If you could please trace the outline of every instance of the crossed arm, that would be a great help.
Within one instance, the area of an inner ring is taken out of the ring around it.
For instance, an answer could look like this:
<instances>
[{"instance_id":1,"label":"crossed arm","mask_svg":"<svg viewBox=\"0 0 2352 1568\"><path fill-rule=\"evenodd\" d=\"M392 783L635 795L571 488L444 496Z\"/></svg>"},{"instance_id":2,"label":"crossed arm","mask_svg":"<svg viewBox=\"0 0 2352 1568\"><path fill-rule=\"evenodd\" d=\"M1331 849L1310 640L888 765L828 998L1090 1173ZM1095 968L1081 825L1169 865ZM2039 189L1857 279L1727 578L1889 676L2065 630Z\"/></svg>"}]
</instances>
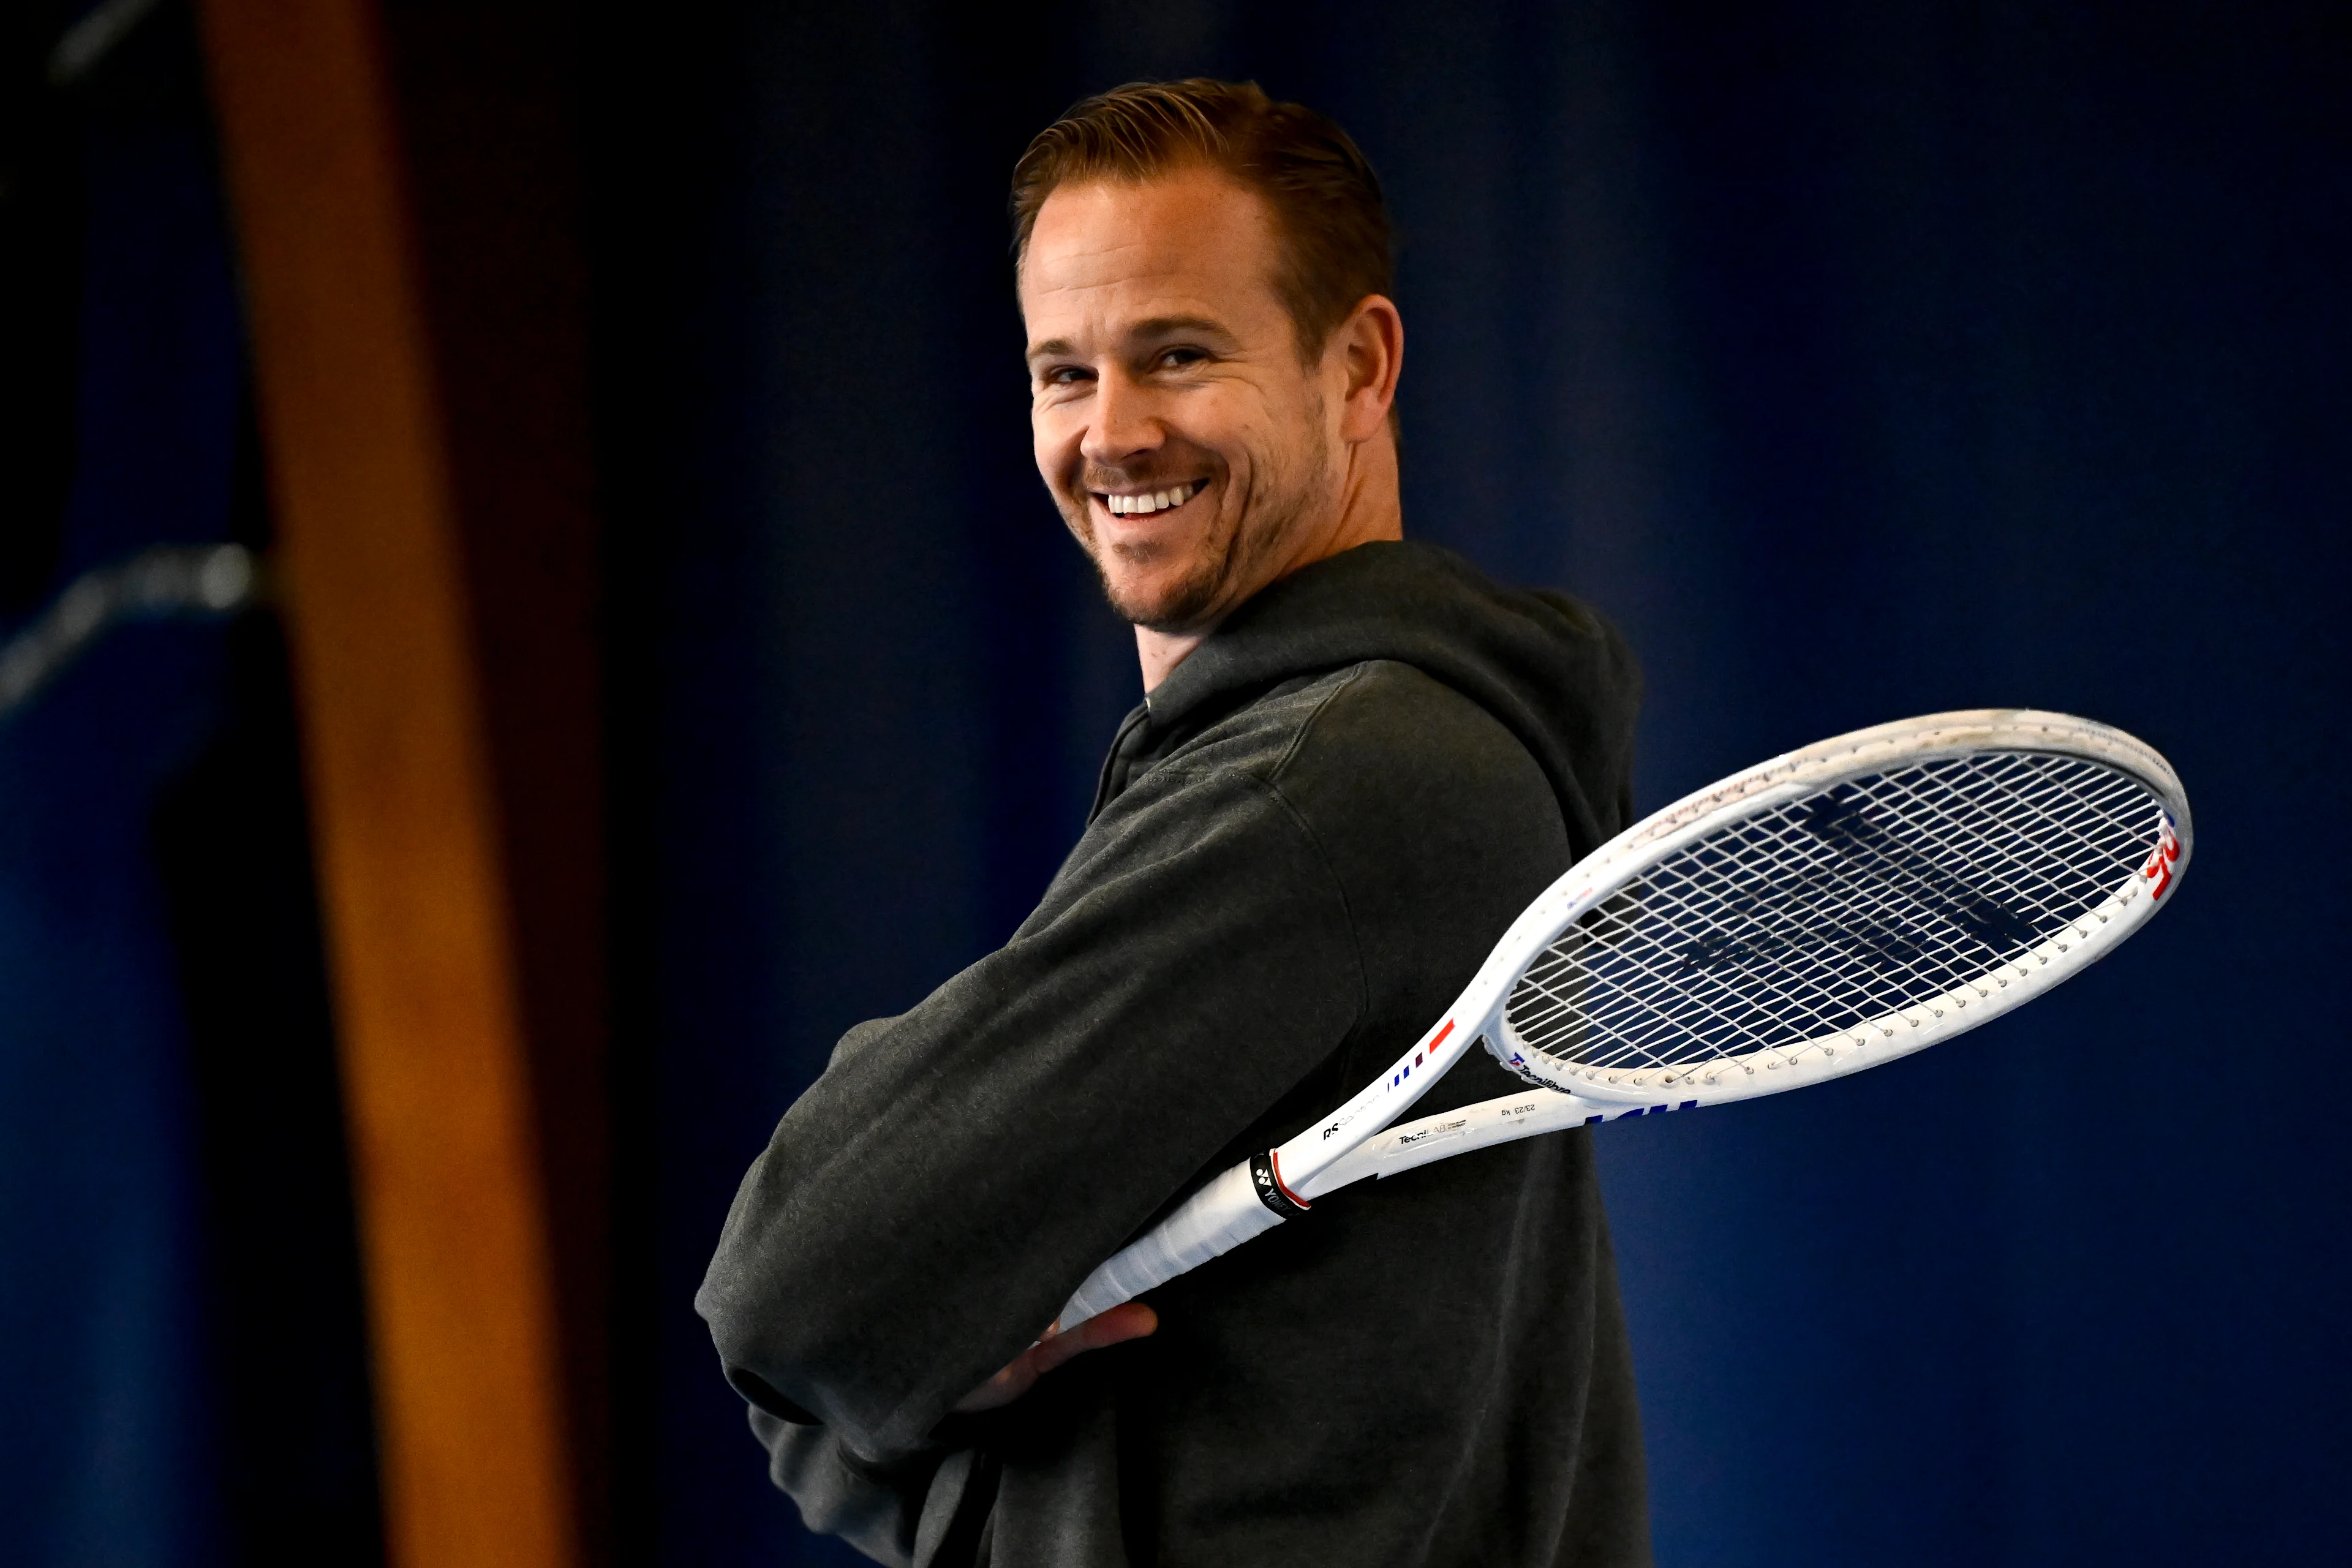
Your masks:
<instances>
[{"instance_id":1,"label":"crossed arm","mask_svg":"<svg viewBox=\"0 0 2352 1568\"><path fill-rule=\"evenodd\" d=\"M1156 1321L1144 1307L1037 1340L1071 1288L1203 1170L1231 1157L1225 1146L1303 1087L1353 1028L1363 1006L1362 973L1344 897L1297 815L1255 776L1217 770L1153 778L1105 814L1021 932L904 1015L863 1024L845 1037L825 1074L790 1110L740 1189L698 1301L737 1389L771 1414L815 1420L877 1463L925 1448L941 1415L1008 1405L1071 1356L1150 1332Z\"/></svg>"}]
</instances>

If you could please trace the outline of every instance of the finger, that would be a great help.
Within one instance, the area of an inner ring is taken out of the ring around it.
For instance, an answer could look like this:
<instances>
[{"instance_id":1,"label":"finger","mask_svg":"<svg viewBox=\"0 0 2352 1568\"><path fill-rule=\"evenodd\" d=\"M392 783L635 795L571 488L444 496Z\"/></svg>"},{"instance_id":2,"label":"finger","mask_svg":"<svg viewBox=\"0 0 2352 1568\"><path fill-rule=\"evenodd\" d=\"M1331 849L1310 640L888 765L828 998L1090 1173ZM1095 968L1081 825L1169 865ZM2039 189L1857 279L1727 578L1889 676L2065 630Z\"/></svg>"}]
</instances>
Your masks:
<instances>
[{"instance_id":1,"label":"finger","mask_svg":"<svg viewBox=\"0 0 2352 1568\"><path fill-rule=\"evenodd\" d=\"M1160 1326L1156 1310L1141 1302L1128 1302L1116 1307L1079 1326L1078 1332L1088 1336L1087 1349L1097 1348L1150 1335Z\"/></svg>"},{"instance_id":2,"label":"finger","mask_svg":"<svg viewBox=\"0 0 2352 1568\"><path fill-rule=\"evenodd\" d=\"M1086 1352L1150 1335L1159 1327L1156 1312L1147 1305L1131 1302L1112 1309L1068 1331L1043 1340L1028 1352L1027 1358L1033 1362L1039 1373L1048 1371Z\"/></svg>"},{"instance_id":3,"label":"finger","mask_svg":"<svg viewBox=\"0 0 2352 1568\"><path fill-rule=\"evenodd\" d=\"M1058 1332L1058 1324L1049 1326L1042 1339L952 1406L956 1411L969 1414L999 1407L1021 1397L1045 1373L1083 1352L1152 1334L1159 1325L1156 1311L1142 1304L1129 1301L1086 1321L1066 1333Z\"/></svg>"},{"instance_id":4,"label":"finger","mask_svg":"<svg viewBox=\"0 0 2352 1568\"><path fill-rule=\"evenodd\" d=\"M1016 1400L1034 1384L1041 1369L1035 1365L1033 1353L1025 1352L971 1392L952 1407L957 1412L970 1414L998 1407Z\"/></svg>"}]
</instances>

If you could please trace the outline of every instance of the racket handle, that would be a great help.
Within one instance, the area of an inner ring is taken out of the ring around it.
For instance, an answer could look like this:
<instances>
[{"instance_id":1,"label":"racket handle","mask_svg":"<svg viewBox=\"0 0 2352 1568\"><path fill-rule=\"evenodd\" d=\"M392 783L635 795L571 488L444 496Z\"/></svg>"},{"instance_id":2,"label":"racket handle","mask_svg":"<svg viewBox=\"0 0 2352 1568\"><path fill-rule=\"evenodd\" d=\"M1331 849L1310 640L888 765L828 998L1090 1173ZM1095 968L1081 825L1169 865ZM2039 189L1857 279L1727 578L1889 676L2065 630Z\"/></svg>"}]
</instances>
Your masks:
<instances>
[{"instance_id":1,"label":"racket handle","mask_svg":"<svg viewBox=\"0 0 2352 1568\"><path fill-rule=\"evenodd\" d=\"M1283 1222L1259 1196L1246 1160L1214 1179L1152 1229L1097 1268L1072 1297L1056 1321L1059 1331L1066 1332L1084 1321L1186 1272Z\"/></svg>"}]
</instances>

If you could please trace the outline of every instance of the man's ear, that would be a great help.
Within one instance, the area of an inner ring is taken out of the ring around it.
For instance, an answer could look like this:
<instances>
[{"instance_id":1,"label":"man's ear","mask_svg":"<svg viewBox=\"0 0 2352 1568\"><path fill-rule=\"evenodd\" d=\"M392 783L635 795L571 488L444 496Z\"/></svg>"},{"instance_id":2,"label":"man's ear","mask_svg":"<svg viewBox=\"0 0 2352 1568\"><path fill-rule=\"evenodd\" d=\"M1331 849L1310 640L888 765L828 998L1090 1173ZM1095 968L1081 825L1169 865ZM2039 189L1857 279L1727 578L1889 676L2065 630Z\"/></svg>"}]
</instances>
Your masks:
<instances>
[{"instance_id":1,"label":"man's ear","mask_svg":"<svg viewBox=\"0 0 2352 1568\"><path fill-rule=\"evenodd\" d=\"M1360 300L1334 333L1326 354L1339 357L1346 377L1340 436L1351 444L1367 440L1387 426L1402 367L1403 335L1401 315L1391 300L1375 293Z\"/></svg>"}]
</instances>

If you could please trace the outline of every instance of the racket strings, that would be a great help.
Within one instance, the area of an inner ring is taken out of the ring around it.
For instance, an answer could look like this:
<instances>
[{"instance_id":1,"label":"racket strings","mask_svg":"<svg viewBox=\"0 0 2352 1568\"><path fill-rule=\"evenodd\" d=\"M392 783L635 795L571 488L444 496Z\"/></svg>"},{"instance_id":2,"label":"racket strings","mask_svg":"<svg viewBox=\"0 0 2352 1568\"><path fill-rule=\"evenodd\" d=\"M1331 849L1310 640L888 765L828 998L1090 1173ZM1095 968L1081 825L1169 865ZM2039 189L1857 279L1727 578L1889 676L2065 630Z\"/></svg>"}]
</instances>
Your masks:
<instances>
[{"instance_id":1,"label":"racket strings","mask_svg":"<svg viewBox=\"0 0 2352 1568\"><path fill-rule=\"evenodd\" d=\"M1869 990L1883 990L1886 953L1883 941L1834 964L1823 984L1821 976L1803 976L1811 984L1773 984L1769 971L1757 977L1764 983L1743 999L1786 1026L1793 1026L1800 1037L1815 1036L1845 1021L1819 1005L1825 992L1833 994L1841 982L1849 986L1858 980ZM1948 878L1937 873L1931 862L1923 868L1917 856L1903 852L1891 853L1889 845L1845 846L1863 851L1856 857L1862 868L1908 896L1905 901L1917 901L1924 892L1948 914L1955 899ZM1949 932L1938 933L1931 925L1924 934L1945 939L1912 944L1910 967L1931 979L1930 994L1969 977L1985 955L1969 949L1981 944L1981 928L1979 931L1979 943L1964 942ZM1785 854L1793 847L1806 862L1817 862L1821 858L1802 836L1790 834L1787 821L1759 824L1745 837L1750 853L1760 840ZM1783 925L1810 926L1827 912L1822 907L1839 889L1816 888L1800 890L1811 895L1784 900L1777 910ZM1721 908L1675 910L1672 899L1653 900L1661 914L1690 916L1697 913L1703 923L1721 927ZM1890 900L1882 887L1877 897L1860 900L1857 910L1867 920L1884 922L1889 913ZM1644 964L1653 988L1688 975L1660 974L1657 964ZM1898 994L1876 995L1871 999L1884 1011L1906 999ZM2068 911L2051 910L2045 898L2030 898L2046 914L2062 916ZM1897 810L1896 816L1918 826L1917 812ZM1721 1022L1727 1010L1717 1005L1710 1009ZM1638 1047L1650 1043L1637 1035L1630 1043ZM1645 1034L1655 1035L1655 1026ZM1895 846L1897 852L1908 847ZM2076 833L2077 847L2082 836Z\"/></svg>"},{"instance_id":2,"label":"racket strings","mask_svg":"<svg viewBox=\"0 0 2352 1568\"><path fill-rule=\"evenodd\" d=\"M1884 923L1891 914L1899 918L1911 912L1894 905L1928 900L1948 916L1959 913L1961 925L1974 940L1928 925L1913 933L1928 939L1910 945L1907 979L1926 977L1927 984L1915 988L1933 996L1983 975L1986 957L1983 948L1997 944L1987 942L1982 920L1967 920L1966 904L1981 901L1933 864L1908 851L1909 846L1859 845L1858 863L1885 885L1874 889L1864 882L1864 896L1848 914L1859 913L1867 921ZM1916 998L1886 984L1886 944L1882 941L1843 956L1843 961L1833 963L1827 976L1800 976L1813 983L1802 986L1773 985L1769 973L1760 976L1762 994L1748 997L1783 1026L1794 1026L1799 1038L1814 1037L1844 1026L1848 1020L1838 1009L1801 1005L1792 1013L1785 1002L1820 998L1833 999L1841 984L1850 987L1859 982L1879 1012L1890 1011ZM2014 889L2045 918L2025 932L2011 929L2008 933L2014 941L2060 924L2074 910L2054 909L2032 888L2035 879L2018 879ZM1814 889L1816 896L1790 900L1776 911L1784 925L1808 926L1826 913L1821 893L1852 892L1853 889ZM1966 862L1981 857L1985 837L1976 834L1973 844L1952 838L1947 847L1959 852L1964 872L1980 872L1981 867ZM1767 824L1767 836L1780 849L1810 848L1788 832L1784 824ZM1916 828L1932 829L1947 824L1922 823L1917 810L1904 810L1900 795L1880 804L1895 805L1894 816ZM2084 834L2061 832L2060 840L2072 837L2077 853L2084 846ZM2000 922L2014 927L2015 912L2002 910ZM1929 779L1926 794L1934 798L1937 781ZM1889 890L1906 895L1900 900L1887 898ZM2045 827L2052 815L2043 811ZM1784 1005L1772 1005L1776 995ZM1636 1038L1636 1047L1649 1042ZM1655 984L1655 965L1650 967Z\"/></svg>"},{"instance_id":3,"label":"racket strings","mask_svg":"<svg viewBox=\"0 0 2352 1568\"><path fill-rule=\"evenodd\" d=\"M1799 973L1780 976L1769 972L1753 976L1758 993L1741 1000L1774 1014L1783 1024L1811 1027L1806 1038L1828 1029L1828 1016L1815 999L1827 999L1836 983L1874 973L1856 956L1845 955L1826 977ZM1724 916L1727 900L1704 879L1696 879L1697 897L1677 897L1671 878L1656 878L1643 900L1654 914L1686 931L1704 931L1730 945L1734 942ZM1703 989L1685 996L1683 978L1662 971L1637 947L1624 954L1626 965L1642 973L1643 983L1624 983L1635 1001L1651 1002L1661 995L1674 995L1734 1028L1745 1022L1720 1006ZM1785 836L1750 823L1732 846L1711 846L1717 853L1700 859L1739 858L1739 851L1787 854L1791 847ZM1570 1002L1558 988L1559 973L1574 966L1572 952L1557 949L1554 963L1531 975L1556 1010ZM1654 1009L1646 1027L1630 1031L1629 1054L1638 1054L1655 1036L1675 1030L1686 1022L1664 1009ZM1781 906L1780 923L1802 928L1817 911L1811 900L1799 897ZM1612 913L1615 930L1607 931L1601 940L1621 941L1629 928L1621 911ZM1542 1016L1529 1011L1530 1022Z\"/></svg>"},{"instance_id":4,"label":"racket strings","mask_svg":"<svg viewBox=\"0 0 2352 1568\"><path fill-rule=\"evenodd\" d=\"M1780 1035L1807 1040L1832 1031L1844 1021L1830 1004L1840 983L1874 989L1884 960L1867 963L1849 953L1825 976L1773 973L1769 967L1748 976L1753 983L1747 994L1727 997L1719 987L1689 985L1685 963L1668 971L1635 948L1623 955L1635 977L1619 977L1631 1000L1649 1012L1644 1026L1626 1028L1621 1019L1618 1050L1580 1053L1604 1065L1638 1064L1667 1055L1656 1049L1661 1037L1683 1033L1695 1021L1704 1033L1754 1037L1759 1026ZM1753 948L1754 942L1723 942L1720 909L1693 909L1687 902L1651 892L1645 900L1656 913L1678 921L1685 929L1706 928L1715 932L1717 946ZM1574 998L1564 994L1557 964L1535 977L1549 1008L1522 1010L1521 1021L1532 1029ZM1780 910L1783 924L1806 925L1822 913L1818 897L1787 900ZM1911 953L1912 963L1948 984L1954 976L1947 953L1929 948ZM1681 1017L1656 1004L1661 996L1674 996L1684 1004ZM1876 996L1882 1011L1900 1003L1899 995Z\"/></svg>"},{"instance_id":5,"label":"racket strings","mask_svg":"<svg viewBox=\"0 0 2352 1568\"><path fill-rule=\"evenodd\" d=\"M1505 1016L1517 1042L1578 1068L1687 1067L1736 1057L1783 1055L1990 977L2096 910L2139 866L2157 837L2162 809L2137 780L2081 758L2016 752L1947 759L1843 784L1741 821L1678 851L1581 919L1543 952L1513 990Z\"/></svg>"}]
</instances>

